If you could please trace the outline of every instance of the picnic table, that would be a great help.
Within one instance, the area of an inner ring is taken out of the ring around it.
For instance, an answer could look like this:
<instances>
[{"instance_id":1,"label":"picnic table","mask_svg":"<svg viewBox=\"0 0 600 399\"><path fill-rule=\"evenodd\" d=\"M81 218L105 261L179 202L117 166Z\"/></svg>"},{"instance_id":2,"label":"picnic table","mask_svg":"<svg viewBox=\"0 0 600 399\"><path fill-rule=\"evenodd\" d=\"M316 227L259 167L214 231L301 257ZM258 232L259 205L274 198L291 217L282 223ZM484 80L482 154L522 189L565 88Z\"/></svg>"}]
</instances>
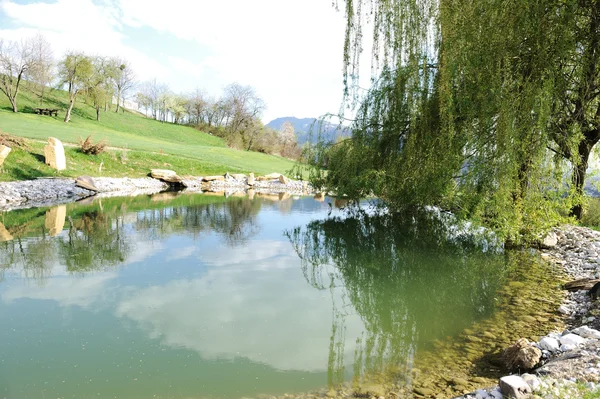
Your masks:
<instances>
[{"instance_id":1,"label":"picnic table","mask_svg":"<svg viewBox=\"0 0 600 399\"><path fill-rule=\"evenodd\" d=\"M58 109L38 108L34 108L34 113L42 115L54 116L58 116Z\"/></svg>"}]
</instances>

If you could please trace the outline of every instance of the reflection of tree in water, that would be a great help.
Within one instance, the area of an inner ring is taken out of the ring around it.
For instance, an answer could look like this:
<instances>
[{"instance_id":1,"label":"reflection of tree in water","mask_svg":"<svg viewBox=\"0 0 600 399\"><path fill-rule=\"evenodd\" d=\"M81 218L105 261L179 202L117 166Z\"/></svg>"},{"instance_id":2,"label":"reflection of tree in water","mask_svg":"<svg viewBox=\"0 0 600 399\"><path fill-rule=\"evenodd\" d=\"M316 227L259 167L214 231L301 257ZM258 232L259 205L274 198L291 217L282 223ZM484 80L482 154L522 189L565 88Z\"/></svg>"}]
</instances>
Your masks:
<instances>
[{"instance_id":1,"label":"reflection of tree in water","mask_svg":"<svg viewBox=\"0 0 600 399\"><path fill-rule=\"evenodd\" d=\"M318 289L340 290L351 305L334 303L334 311L329 363L330 384L340 383L344 373L343 345L345 330L345 312L353 308L361 318L365 329L356 349L354 361L354 378L376 375L393 370L407 376L418 349L439 337L455 334L475 320L490 314L494 304L494 295L502 281L503 261L499 256L483 252L472 238L454 235L451 226L429 213L409 215L370 215L359 213L344 220L338 218L312 222L305 228L297 228L288 234L302 261L303 271L308 282Z\"/></svg>"},{"instance_id":2,"label":"reflection of tree in water","mask_svg":"<svg viewBox=\"0 0 600 399\"><path fill-rule=\"evenodd\" d=\"M12 241L0 242L0 281L3 280L4 271L13 268L17 268L23 271L25 277L41 281L50 275L53 264L56 258L54 244L50 238L42 230L40 236L35 239L23 239L19 237Z\"/></svg>"},{"instance_id":3,"label":"reflection of tree in water","mask_svg":"<svg viewBox=\"0 0 600 399\"><path fill-rule=\"evenodd\" d=\"M160 238L176 232L183 232L190 235L195 236L202 232L213 231L221 235L228 245L237 245L244 242L259 232L259 227L255 218L261 207L261 202L242 198L219 204L215 204L175 207L168 207L157 210L145 211L140 213L135 224L137 230L148 238Z\"/></svg>"},{"instance_id":4,"label":"reflection of tree in water","mask_svg":"<svg viewBox=\"0 0 600 399\"><path fill-rule=\"evenodd\" d=\"M59 255L68 271L90 271L122 263L128 255L130 248L124 229L123 218L116 216L112 217L100 211L93 211L82 214L80 218L74 220L69 217L69 231L67 237L59 237Z\"/></svg>"}]
</instances>

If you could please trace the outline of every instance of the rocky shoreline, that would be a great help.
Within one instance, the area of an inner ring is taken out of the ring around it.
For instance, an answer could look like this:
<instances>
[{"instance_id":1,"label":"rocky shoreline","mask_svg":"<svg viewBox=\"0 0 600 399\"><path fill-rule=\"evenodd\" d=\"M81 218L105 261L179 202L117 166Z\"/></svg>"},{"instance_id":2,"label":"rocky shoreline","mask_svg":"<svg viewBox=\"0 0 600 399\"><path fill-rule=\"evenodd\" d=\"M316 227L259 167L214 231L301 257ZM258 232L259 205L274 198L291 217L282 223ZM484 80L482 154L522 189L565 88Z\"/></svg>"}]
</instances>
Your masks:
<instances>
[{"instance_id":1,"label":"rocky shoreline","mask_svg":"<svg viewBox=\"0 0 600 399\"><path fill-rule=\"evenodd\" d=\"M497 386L476 391L456 398L467 399L493 399L506 397L525 398L581 398L592 392L600 397L600 303L590 295L589 291L600 279L600 233L587 228L567 225L553 230L544 240L540 252L543 259L561 268L574 281L565 285L565 297L557 312L566 317L566 329L562 331L551 331L537 342L527 342L529 352L541 355L539 359L534 356L531 360L535 361L536 368L525 374L501 377Z\"/></svg>"},{"instance_id":2,"label":"rocky shoreline","mask_svg":"<svg viewBox=\"0 0 600 399\"><path fill-rule=\"evenodd\" d=\"M75 179L61 178L41 178L34 180L11 182L0 182L0 210L4 211L27 208L56 205L80 200L90 197L150 195L169 190L174 190L188 192L216 192L224 195L247 194L251 197L255 194L273 194L306 195L313 194L313 188L306 182L292 180L278 174L272 174L265 177L260 177L255 180L253 176L227 174L223 176L189 177L181 178L175 183L151 177L141 178L110 178L106 177L84 178L88 185L81 184L82 178Z\"/></svg>"}]
</instances>

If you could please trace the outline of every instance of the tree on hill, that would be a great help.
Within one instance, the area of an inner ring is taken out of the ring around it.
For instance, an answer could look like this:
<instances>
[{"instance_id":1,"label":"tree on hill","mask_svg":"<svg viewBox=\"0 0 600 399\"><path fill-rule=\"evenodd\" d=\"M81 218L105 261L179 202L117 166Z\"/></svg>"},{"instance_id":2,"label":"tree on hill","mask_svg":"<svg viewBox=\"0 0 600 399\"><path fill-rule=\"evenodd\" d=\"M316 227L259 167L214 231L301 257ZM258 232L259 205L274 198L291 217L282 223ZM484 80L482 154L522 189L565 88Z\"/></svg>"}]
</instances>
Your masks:
<instances>
[{"instance_id":1,"label":"tree on hill","mask_svg":"<svg viewBox=\"0 0 600 399\"><path fill-rule=\"evenodd\" d=\"M39 91L40 100L40 104L43 104L45 92L46 88L51 84L55 76L54 71L55 64L51 44L42 34L38 33L33 37L31 42L32 46L32 57L34 61L27 73L27 78L36 85Z\"/></svg>"},{"instance_id":2,"label":"tree on hill","mask_svg":"<svg viewBox=\"0 0 600 399\"><path fill-rule=\"evenodd\" d=\"M113 59L113 61L117 67L115 76L113 78L116 89L116 101L117 103L115 112L118 112L122 100L124 102L127 93L135 86L136 80L136 76L130 64L127 60L119 59Z\"/></svg>"},{"instance_id":3,"label":"tree on hill","mask_svg":"<svg viewBox=\"0 0 600 399\"><path fill-rule=\"evenodd\" d=\"M69 104L65 115L64 122L69 122L71 117L71 113L77 97L79 93L89 88L94 75L94 68L91 58L83 53L71 51L67 53L59 64L59 76L62 85L68 85Z\"/></svg>"},{"instance_id":4,"label":"tree on hill","mask_svg":"<svg viewBox=\"0 0 600 399\"><path fill-rule=\"evenodd\" d=\"M0 39L0 89L8 98L11 104L13 112L18 112L17 99L19 92L20 86L27 72L34 66L36 61L34 55L32 43L31 39L25 39L18 42L8 42Z\"/></svg>"},{"instance_id":5,"label":"tree on hill","mask_svg":"<svg viewBox=\"0 0 600 399\"><path fill-rule=\"evenodd\" d=\"M96 120L99 121L101 109L106 108L111 101L115 93L115 87L113 84L120 70L118 65L111 59L103 57L94 57L92 60L93 72L89 78L86 93L91 100L96 111Z\"/></svg>"}]
</instances>

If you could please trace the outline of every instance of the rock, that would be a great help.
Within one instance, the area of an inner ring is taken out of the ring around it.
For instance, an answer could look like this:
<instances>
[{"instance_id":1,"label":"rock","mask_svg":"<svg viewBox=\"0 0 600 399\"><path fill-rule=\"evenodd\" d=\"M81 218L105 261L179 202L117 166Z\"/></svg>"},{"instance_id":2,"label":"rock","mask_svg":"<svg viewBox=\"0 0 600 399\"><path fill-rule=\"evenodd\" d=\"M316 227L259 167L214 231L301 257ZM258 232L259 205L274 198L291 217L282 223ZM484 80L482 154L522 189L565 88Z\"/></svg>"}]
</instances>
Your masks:
<instances>
[{"instance_id":1,"label":"rock","mask_svg":"<svg viewBox=\"0 0 600 399\"><path fill-rule=\"evenodd\" d=\"M100 190L96 187L94 182L93 179L89 176L81 176L76 179L76 186L92 191L99 192Z\"/></svg>"},{"instance_id":2,"label":"rock","mask_svg":"<svg viewBox=\"0 0 600 399\"><path fill-rule=\"evenodd\" d=\"M259 181L276 180L280 178L281 174L277 173L273 173L257 177L256 180Z\"/></svg>"},{"instance_id":3,"label":"rock","mask_svg":"<svg viewBox=\"0 0 600 399\"><path fill-rule=\"evenodd\" d=\"M571 314L571 310L566 306L564 305L562 305L558 308L558 312L565 315L569 315Z\"/></svg>"},{"instance_id":4,"label":"rock","mask_svg":"<svg viewBox=\"0 0 600 399\"><path fill-rule=\"evenodd\" d=\"M283 184L287 184L289 183L289 179L283 175L280 175L278 179L279 179L279 181Z\"/></svg>"},{"instance_id":5,"label":"rock","mask_svg":"<svg viewBox=\"0 0 600 399\"><path fill-rule=\"evenodd\" d=\"M246 175L244 174L232 174L231 177L236 180L240 181L244 181L246 179Z\"/></svg>"},{"instance_id":6,"label":"rock","mask_svg":"<svg viewBox=\"0 0 600 399\"><path fill-rule=\"evenodd\" d=\"M415 388L414 391L416 393L423 396L428 397L433 395L434 393L434 391L432 389L424 387L420 387L422 388Z\"/></svg>"},{"instance_id":7,"label":"rock","mask_svg":"<svg viewBox=\"0 0 600 399\"><path fill-rule=\"evenodd\" d=\"M485 399L489 397L488 392L482 389L479 389L475 391L475 395L476 399Z\"/></svg>"},{"instance_id":8,"label":"rock","mask_svg":"<svg viewBox=\"0 0 600 399\"><path fill-rule=\"evenodd\" d=\"M218 176L207 176L203 177L203 181L209 182L212 181L224 181L225 179L225 177L220 175Z\"/></svg>"},{"instance_id":9,"label":"rock","mask_svg":"<svg viewBox=\"0 0 600 399\"><path fill-rule=\"evenodd\" d=\"M152 178L153 178L169 183L180 183L183 181L182 180L174 171L170 170L152 169L150 174Z\"/></svg>"},{"instance_id":10,"label":"rock","mask_svg":"<svg viewBox=\"0 0 600 399\"><path fill-rule=\"evenodd\" d=\"M505 396L509 398L513 398L518 399L527 398L532 392L531 388L524 379L520 377L515 375L508 376L502 377L499 381L500 392Z\"/></svg>"},{"instance_id":11,"label":"rock","mask_svg":"<svg viewBox=\"0 0 600 399\"><path fill-rule=\"evenodd\" d=\"M0 165L1 167L5 160L8 156L12 149L9 147L2 145L0 145Z\"/></svg>"},{"instance_id":12,"label":"rock","mask_svg":"<svg viewBox=\"0 0 600 399\"><path fill-rule=\"evenodd\" d=\"M560 347L559 341L557 339L549 337L544 337L539 343L539 345L541 349L546 350L552 352L558 351Z\"/></svg>"},{"instance_id":13,"label":"rock","mask_svg":"<svg viewBox=\"0 0 600 399\"><path fill-rule=\"evenodd\" d=\"M247 180L247 184L250 186L254 186L255 184L255 178L254 173L250 173Z\"/></svg>"},{"instance_id":14,"label":"rock","mask_svg":"<svg viewBox=\"0 0 600 399\"><path fill-rule=\"evenodd\" d=\"M13 236L8 231L2 223L0 223L0 242L12 241L13 240Z\"/></svg>"},{"instance_id":15,"label":"rock","mask_svg":"<svg viewBox=\"0 0 600 399\"><path fill-rule=\"evenodd\" d=\"M524 371L533 369L540 361L543 353L537 348L531 345L527 339L521 338L513 345L505 349L502 358L505 365L509 370L519 370Z\"/></svg>"},{"instance_id":16,"label":"rock","mask_svg":"<svg viewBox=\"0 0 600 399\"><path fill-rule=\"evenodd\" d=\"M587 326L582 326L578 328L577 328L572 331L573 333L578 335L581 337L591 339L600 339L600 331L591 328Z\"/></svg>"},{"instance_id":17,"label":"rock","mask_svg":"<svg viewBox=\"0 0 600 399\"><path fill-rule=\"evenodd\" d=\"M600 279L596 279L584 278L585 279L580 279L569 282L563 285L563 289L570 291L590 290L595 284L600 283Z\"/></svg>"},{"instance_id":18,"label":"rock","mask_svg":"<svg viewBox=\"0 0 600 399\"><path fill-rule=\"evenodd\" d=\"M324 193L318 193L316 194L315 194L314 198L315 200L320 202L324 202L325 198L325 197Z\"/></svg>"},{"instance_id":19,"label":"rock","mask_svg":"<svg viewBox=\"0 0 600 399\"><path fill-rule=\"evenodd\" d=\"M503 397L502 393L498 390L494 390L489 393L489 397L495 399L503 399Z\"/></svg>"},{"instance_id":20,"label":"rock","mask_svg":"<svg viewBox=\"0 0 600 399\"><path fill-rule=\"evenodd\" d=\"M573 345L578 346L586 342L586 339L581 337L581 336L571 333L565 335L560 337L559 340L562 345Z\"/></svg>"},{"instance_id":21,"label":"rock","mask_svg":"<svg viewBox=\"0 0 600 399\"><path fill-rule=\"evenodd\" d=\"M354 393L355 396L360 397L375 397L386 396L386 392L383 386L374 384L372 385L368 385L360 386Z\"/></svg>"},{"instance_id":22,"label":"rock","mask_svg":"<svg viewBox=\"0 0 600 399\"><path fill-rule=\"evenodd\" d=\"M48 144L44 148L45 163L56 170L61 171L66 169L66 159L63 145L61 141L55 138L51 137L48 140Z\"/></svg>"},{"instance_id":23,"label":"rock","mask_svg":"<svg viewBox=\"0 0 600 399\"><path fill-rule=\"evenodd\" d=\"M533 393L534 392L539 391L541 387L541 383L540 379L536 376L531 374L522 374L521 377L530 387Z\"/></svg>"},{"instance_id":24,"label":"rock","mask_svg":"<svg viewBox=\"0 0 600 399\"><path fill-rule=\"evenodd\" d=\"M66 205L61 205L50 209L46 211L45 220L45 228L49 230L49 235L53 237L58 235L63 230L65 222L66 216Z\"/></svg>"},{"instance_id":25,"label":"rock","mask_svg":"<svg viewBox=\"0 0 600 399\"><path fill-rule=\"evenodd\" d=\"M597 300L600 295L600 281L594 285L588 292L588 294L592 299L593 300Z\"/></svg>"},{"instance_id":26,"label":"rock","mask_svg":"<svg viewBox=\"0 0 600 399\"><path fill-rule=\"evenodd\" d=\"M555 232L549 232L544 238L540 244L542 248L546 249L550 249L556 247L558 243L558 238Z\"/></svg>"},{"instance_id":27,"label":"rock","mask_svg":"<svg viewBox=\"0 0 600 399\"><path fill-rule=\"evenodd\" d=\"M562 344L559 349L561 350L559 351L565 352L573 350L577 348L577 346L573 344Z\"/></svg>"}]
</instances>

